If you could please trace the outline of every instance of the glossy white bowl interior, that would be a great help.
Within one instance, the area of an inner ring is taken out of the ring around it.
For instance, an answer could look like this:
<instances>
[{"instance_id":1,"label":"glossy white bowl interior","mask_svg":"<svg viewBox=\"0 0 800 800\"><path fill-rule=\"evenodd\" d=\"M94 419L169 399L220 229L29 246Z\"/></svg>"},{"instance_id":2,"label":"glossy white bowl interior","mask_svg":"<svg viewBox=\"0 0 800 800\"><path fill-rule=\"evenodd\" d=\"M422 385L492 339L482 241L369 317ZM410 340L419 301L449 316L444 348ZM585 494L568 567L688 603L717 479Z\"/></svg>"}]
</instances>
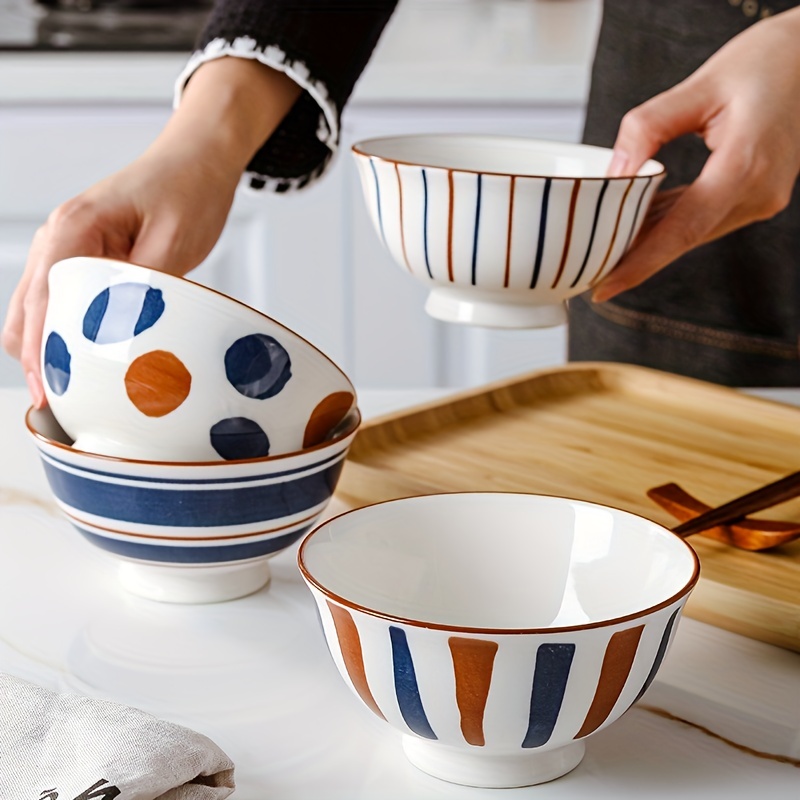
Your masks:
<instances>
[{"instance_id":1,"label":"glossy white bowl interior","mask_svg":"<svg viewBox=\"0 0 800 800\"><path fill-rule=\"evenodd\" d=\"M592 146L510 137L470 135L421 135L378 138L360 142L354 147L357 153L406 164L455 170L519 176L565 178L605 178L612 155L611 149ZM648 160L636 174L640 176L654 176L663 172L663 166L655 160Z\"/></svg>"},{"instance_id":2,"label":"glossy white bowl interior","mask_svg":"<svg viewBox=\"0 0 800 800\"><path fill-rule=\"evenodd\" d=\"M379 504L339 516L316 529L302 544L301 565L313 584L347 604L383 616L437 626L496 630L583 627L637 614L663 603L686 591L696 572L698 560L689 546L662 526L621 510L579 501L545 496L485 493L437 495Z\"/></svg>"}]
</instances>

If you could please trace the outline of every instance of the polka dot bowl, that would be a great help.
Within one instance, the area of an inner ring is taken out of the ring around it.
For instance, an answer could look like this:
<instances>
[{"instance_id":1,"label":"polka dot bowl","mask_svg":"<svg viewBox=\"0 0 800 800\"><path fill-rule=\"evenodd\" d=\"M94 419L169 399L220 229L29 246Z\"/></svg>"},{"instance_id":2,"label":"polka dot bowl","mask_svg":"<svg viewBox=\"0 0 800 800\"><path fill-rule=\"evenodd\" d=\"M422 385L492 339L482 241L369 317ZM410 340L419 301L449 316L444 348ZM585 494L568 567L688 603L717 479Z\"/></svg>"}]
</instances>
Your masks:
<instances>
[{"instance_id":1,"label":"polka dot bowl","mask_svg":"<svg viewBox=\"0 0 800 800\"><path fill-rule=\"evenodd\" d=\"M355 390L342 370L314 346L278 322L229 297L183 278L109 259L81 257L61 261L51 268L42 353L42 369L46 397L55 417L79 449L104 455L163 461L241 460L289 453L319 444L356 404Z\"/></svg>"},{"instance_id":2,"label":"polka dot bowl","mask_svg":"<svg viewBox=\"0 0 800 800\"><path fill-rule=\"evenodd\" d=\"M656 189L665 176L663 165L650 159L635 175L611 178L605 177L613 151L605 148L502 136L440 134L385 137L361 142L352 146L367 208L380 239L399 267L429 288L425 309L433 317L451 322L501 328L532 328L566 323L565 300L590 289L612 271L638 233Z\"/></svg>"},{"instance_id":3,"label":"polka dot bowl","mask_svg":"<svg viewBox=\"0 0 800 800\"><path fill-rule=\"evenodd\" d=\"M49 410L30 410L26 416L27 428L35 444L55 500L66 517L96 551L117 564L117 581L127 591L158 601L180 603L204 603L228 600L252 593L270 581L269 559L294 544L323 514L333 494L349 448L361 422L358 409L351 410L330 440L295 453L240 461L168 462L125 460L76 450Z\"/></svg>"},{"instance_id":4,"label":"polka dot bowl","mask_svg":"<svg viewBox=\"0 0 800 800\"><path fill-rule=\"evenodd\" d=\"M414 497L381 503L341 514L319 525L304 540L298 552L299 567L315 599L334 664L353 694L367 710L403 734L403 748L410 761L425 772L454 783L496 788L537 784L560 777L581 763L588 737L612 724L646 693L662 662L699 573L699 561L689 545L666 528L630 513L597 504L557 497L504 493L463 493Z\"/></svg>"}]
</instances>

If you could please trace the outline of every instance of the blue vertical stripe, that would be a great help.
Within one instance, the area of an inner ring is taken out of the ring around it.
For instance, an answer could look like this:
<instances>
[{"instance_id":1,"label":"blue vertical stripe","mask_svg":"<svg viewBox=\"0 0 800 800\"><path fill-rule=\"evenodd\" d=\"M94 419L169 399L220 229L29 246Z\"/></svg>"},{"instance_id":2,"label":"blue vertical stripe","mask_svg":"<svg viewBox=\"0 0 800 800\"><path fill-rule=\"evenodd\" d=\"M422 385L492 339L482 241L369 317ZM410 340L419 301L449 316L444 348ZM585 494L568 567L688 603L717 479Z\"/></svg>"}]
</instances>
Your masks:
<instances>
[{"instance_id":1,"label":"blue vertical stripe","mask_svg":"<svg viewBox=\"0 0 800 800\"><path fill-rule=\"evenodd\" d=\"M533 273L530 285L532 289L536 287L540 271L543 254L548 211L549 195L552 182L552 178L546 178L542 197L541 206L537 248Z\"/></svg>"},{"instance_id":2,"label":"blue vertical stripe","mask_svg":"<svg viewBox=\"0 0 800 800\"><path fill-rule=\"evenodd\" d=\"M589 259L591 253L594 240L603 199L605 193L608 187L609 180L605 179L600 191L595 212L589 241L586 253L580 269L569 287L571 288L575 287L581 278Z\"/></svg>"},{"instance_id":3,"label":"blue vertical stripe","mask_svg":"<svg viewBox=\"0 0 800 800\"><path fill-rule=\"evenodd\" d=\"M633 702L634 705L645 693L652 683L659 669L665 655L670 639L671 633L680 610L680 608L675 610L668 621L664 632L653 664L642 688Z\"/></svg>"},{"instance_id":4,"label":"blue vertical stripe","mask_svg":"<svg viewBox=\"0 0 800 800\"><path fill-rule=\"evenodd\" d=\"M575 650L575 644L545 644L538 647L532 688L528 729L522 745L523 748L532 748L544 745L552 734L560 711Z\"/></svg>"},{"instance_id":5,"label":"blue vertical stripe","mask_svg":"<svg viewBox=\"0 0 800 800\"><path fill-rule=\"evenodd\" d=\"M623 254L627 252L630 246L636 226L643 200L654 177L650 176L645 184L645 186L638 200L633 220L623 252Z\"/></svg>"},{"instance_id":6,"label":"blue vertical stripe","mask_svg":"<svg viewBox=\"0 0 800 800\"><path fill-rule=\"evenodd\" d=\"M377 210L381 235L384 245L386 245L386 240L383 223L379 184L377 173L373 159L368 159L373 173L375 184Z\"/></svg>"},{"instance_id":7,"label":"blue vertical stripe","mask_svg":"<svg viewBox=\"0 0 800 800\"><path fill-rule=\"evenodd\" d=\"M471 281L472 285L476 285L477 279L476 271L477 267L477 256L479 228L481 205L482 175L478 172L477 179L477 193L474 232Z\"/></svg>"},{"instance_id":8,"label":"blue vertical stripe","mask_svg":"<svg viewBox=\"0 0 800 800\"><path fill-rule=\"evenodd\" d=\"M427 718L421 701L412 658L408 645L405 631L394 626L389 627L392 651L395 691L401 713L407 725L413 732L422 737L434 740L438 738L432 730Z\"/></svg>"},{"instance_id":9,"label":"blue vertical stripe","mask_svg":"<svg viewBox=\"0 0 800 800\"><path fill-rule=\"evenodd\" d=\"M429 261L428 244L428 190L426 169L422 167L421 171L423 183L423 201L424 199L423 210L424 215L423 224L423 236L425 263L429 277L433 278L432 272Z\"/></svg>"}]
</instances>

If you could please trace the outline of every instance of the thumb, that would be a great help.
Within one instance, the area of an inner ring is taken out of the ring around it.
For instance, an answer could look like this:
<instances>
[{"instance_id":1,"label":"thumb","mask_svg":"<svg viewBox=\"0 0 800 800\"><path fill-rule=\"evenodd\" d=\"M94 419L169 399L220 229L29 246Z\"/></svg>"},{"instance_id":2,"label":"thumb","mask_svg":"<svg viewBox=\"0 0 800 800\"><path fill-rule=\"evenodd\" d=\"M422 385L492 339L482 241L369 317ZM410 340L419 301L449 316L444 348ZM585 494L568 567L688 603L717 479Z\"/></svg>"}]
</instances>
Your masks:
<instances>
[{"instance_id":1,"label":"thumb","mask_svg":"<svg viewBox=\"0 0 800 800\"><path fill-rule=\"evenodd\" d=\"M710 109L705 94L697 82L685 81L630 110L621 121L608 170L608 178L635 175L647 159L655 155L663 145L685 134L702 131L707 121Z\"/></svg>"}]
</instances>

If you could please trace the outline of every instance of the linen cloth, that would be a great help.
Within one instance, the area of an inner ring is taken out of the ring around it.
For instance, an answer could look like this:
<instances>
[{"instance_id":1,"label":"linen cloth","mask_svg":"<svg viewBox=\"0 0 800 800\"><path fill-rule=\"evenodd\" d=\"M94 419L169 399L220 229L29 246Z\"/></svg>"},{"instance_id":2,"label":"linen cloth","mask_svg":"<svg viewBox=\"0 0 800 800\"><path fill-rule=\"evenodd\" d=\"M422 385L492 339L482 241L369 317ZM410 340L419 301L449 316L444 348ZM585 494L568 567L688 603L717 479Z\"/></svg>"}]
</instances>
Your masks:
<instances>
[{"instance_id":1,"label":"linen cloth","mask_svg":"<svg viewBox=\"0 0 800 800\"><path fill-rule=\"evenodd\" d=\"M203 735L130 707L73 694L57 693L0 672L0 800L113 800L221 800L234 792L233 763L219 747Z\"/></svg>"}]
</instances>

